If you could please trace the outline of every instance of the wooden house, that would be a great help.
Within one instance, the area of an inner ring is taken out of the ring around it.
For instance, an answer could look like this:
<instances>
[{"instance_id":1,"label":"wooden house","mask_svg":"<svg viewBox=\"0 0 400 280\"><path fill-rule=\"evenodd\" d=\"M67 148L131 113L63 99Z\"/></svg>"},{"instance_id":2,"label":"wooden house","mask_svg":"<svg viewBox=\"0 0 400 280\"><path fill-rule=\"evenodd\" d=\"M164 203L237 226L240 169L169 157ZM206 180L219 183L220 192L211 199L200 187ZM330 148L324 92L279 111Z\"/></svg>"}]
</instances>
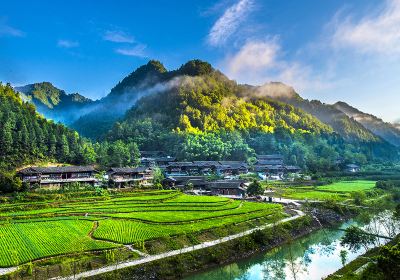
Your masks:
<instances>
[{"instance_id":1,"label":"wooden house","mask_svg":"<svg viewBox=\"0 0 400 280\"><path fill-rule=\"evenodd\" d=\"M37 184L42 187L46 186L51 187L59 187L63 185L76 182L81 183L93 185L97 181L94 175L96 171L93 166L61 166L59 167L31 167L25 168L17 172L17 174L23 182L29 183L30 186Z\"/></svg>"},{"instance_id":2,"label":"wooden house","mask_svg":"<svg viewBox=\"0 0 400 280\"><path fill-rule=\"evenodd\" d=\"M126 167L120 168L110 168L107 173L109 180L110 185L112 185L118 188L132 187L139 186L146 186L151 185L153 177L151 168L145 167L138 167L134 168Z\"/></svg>"},{"instance_id":3,"label":"wooden house","mask_svg":"<svg viewBox=\"0 0 400 280\"><path fill-rule=\"evenodd\" d=\"M217 181L211 182L210 187L211 187L211 191L213 195L222 195L235 196L239 196L243 197L246 193L245 182L241 180L219 180Z\"/></svg>"}]
</instances>

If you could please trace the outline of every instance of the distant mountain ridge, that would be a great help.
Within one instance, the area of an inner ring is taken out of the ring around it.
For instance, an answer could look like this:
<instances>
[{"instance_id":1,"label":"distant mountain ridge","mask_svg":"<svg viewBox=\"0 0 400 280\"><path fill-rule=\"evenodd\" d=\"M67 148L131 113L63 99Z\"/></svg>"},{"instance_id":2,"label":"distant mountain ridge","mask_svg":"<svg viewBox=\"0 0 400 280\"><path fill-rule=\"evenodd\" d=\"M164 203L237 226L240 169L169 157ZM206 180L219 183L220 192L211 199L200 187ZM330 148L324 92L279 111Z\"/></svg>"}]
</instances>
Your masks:
<instances>
[{"instance_id":1,"label":"distant mountain ridge","mask_svg":"<svg viewBox=\"0 0 400 280\"><path fill-rule=\"evenodd\" d=\"M160 92L166 92L176 83L180 83L179 77L187 76L192 77L217 73L225 80L230 80L220 72L212 67L209 63L198 60L191 60L175 70L168 71L160 61L151 60L146 64L141 66L128 75L112 88L108 95L97 101L92 101L79 94L68 94L49 83L39 83L15 88L21 92L37 106L39 112L49 118L65 123L84 135L95 139L101 137L112 128L115 122L123 120L126 111L130 109L141 98L150 94ZM305 100L291 87L279 82L271 82L261 86L237 85L235 95L245 99L254 98L265 98L290 104L318 118L321 122L330 126L345 139L349 141L380 141L381 138L396 146L400 146L400 137L395 125L388 124L371 115L365 114L342 102L331 105L323 103L317 100ZM370 121L364 121L367 115ZM360 112L364 118L354 116L360 116Z\"/></svg>"},{"instance_id":2,"label":"distant mountain ridge","mask_svg":"<svg viewBox=\"0 0 400 280\"><path fill-rule=\"evenodd\" d=\"M330 126L345 139L349 141L379 141L379 138L361 124L356 121L334 106L329 104L325 104L317 100L310 100L304 99L291 87L279 82L271 82L258 87L252 87L249 93L245 93L245 95L254 95L260 97L265 97L284 102L290 104L303 110L318 118L322 122Z\"/></svg>"},{"instance_id":3,"label":"distant mountain ridge","mask_svg":"<svg viewBox=\"0 0 400 280\"><path fill-rule=\"evenodd\" d=\"M400 129L394 125L390 123L385 122L381 119L371 114L365 113L355 108L344 102L336 102L333 106L361 124L375 134L381 137L390 143L396 146L400 146Z\"/></svg>"},{"instance_id":4,"label":"distant mountain ridge","mask_svg":"<svg viewBox=\"0 0 400 280\"><path fill-rule=\"evenodd\" d=\"M49 82L43 82L39 83L36 83L13 88L20 93L21 97L24 101L31 102L36 106L39 112L49 119L53 119L54 121L68 124L72 123L80 110L94 103L94 101L81 95L78 93L68 94L63 90L57 88Z\"/></svg>"}]
</instances>

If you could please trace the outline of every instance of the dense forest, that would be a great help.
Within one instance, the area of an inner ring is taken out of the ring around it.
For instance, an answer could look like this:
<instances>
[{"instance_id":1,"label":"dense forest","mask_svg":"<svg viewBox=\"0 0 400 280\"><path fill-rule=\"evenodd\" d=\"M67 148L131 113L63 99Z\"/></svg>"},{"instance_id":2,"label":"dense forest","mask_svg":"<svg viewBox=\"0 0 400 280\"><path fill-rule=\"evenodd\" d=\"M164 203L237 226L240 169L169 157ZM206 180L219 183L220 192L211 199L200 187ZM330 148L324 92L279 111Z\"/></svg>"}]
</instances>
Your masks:
<instances>
[{"instance_id":1,"label":"dense forest","mask_svg":"<svg viewBox=\"0 0 400 280\"><path fill-rule=\"evenodd\" d=\"M251 163L257 154L282 153L288 163L298 165L308 171L313 172L339 169L339 164L352 163L364 164L373 161L389 161L398 160L398 149L370 131L335 107L315 101L302 100L294 91L284 98L258 93L263 88L237 84L212 67L209 63L198 60L193 60L170 72L159 61L151 61L133 72L114 87L109 95L96 103L96 109L92 111L93 118L82 118L75 123L82 132L93 132L97 135L90 140L79 135L76 131L42 117L23 93L17 92L8 85L0 85L0 171L3 175L25 164L54 162L72 164L96 164L102 167L117 166L137 166L139 157L139 150L162 150L182 160L244 160ZM63 101L76 98L61 92L49 83L33 84L27 94L37 100L45 100L52 107L58 107ZM92 102L78 97L77 103ZM120 104L130 108L125 114ZM120 115L115 117L116 110Z\"/></svg>"},{"instance_id":2,"label":"dense forest","mask_svg":"<svg viewBox=\"0 0 400 280\"><path fill-rule=\"evenodd\" d=\"M16 168L26 164L55 162L57 163L80 164L82 165L98 163L105 166L118 166L137 165L137 161L139 156L139 152L135 143L128 143L120 141L96 143L94 144L89 140L79 136L77 132L70 129L61 124L57 124L44 118L37 113L34 106L30 103L26 103L20 98L19 93L15 92L11 86L0 84L0 191L4 188L18 189L22 185L12 178Z\"/></svg>"},{"instance_id":3,"label":"dense forest","mask_svg":"<svg viewBox=\"0 0 400 280\"><path fill-rule=\"evenodd\" d=\"M256 153L282 153L290 163L299 165L312 171L337 168L337 161L363 163L372 160L391 160L397 157L397 148L370 133L373 137L360 137L353 141L349 141L334 131L332 127L299 108L264 96L250 95L243 96L243 92L249 91L248 87L240 85L226 77L207 63L196 60L189 62L190 67L184 64L180 69L190 69L194 75L187 75L183 70L171 71L171 76L177 72L180 73L173 87L165 91L145 96L139 100L133 108L129 110L122 122L117 122L105 138L109 141L135 141L142 150L166 150L183 160L214 160L221 159L252 160Z\"/></svg>"},{"instance_id":4,"label":"dense forest","mask_svg":"<svg viewBox=\"0 0 400 280\"><path fill-rule=\"evenodd\" d=\"M55 160L63 162L84 164L95 162L95 154L91 142L80 137L76 132L71 130L60 124L56 124L38 115L33 105L29 103L24 103L18 94L8 85L0 85L0 156L4 159L0 163L1 170L9 170L17 166L36 160Z\"/></svg>"}]
</instances>

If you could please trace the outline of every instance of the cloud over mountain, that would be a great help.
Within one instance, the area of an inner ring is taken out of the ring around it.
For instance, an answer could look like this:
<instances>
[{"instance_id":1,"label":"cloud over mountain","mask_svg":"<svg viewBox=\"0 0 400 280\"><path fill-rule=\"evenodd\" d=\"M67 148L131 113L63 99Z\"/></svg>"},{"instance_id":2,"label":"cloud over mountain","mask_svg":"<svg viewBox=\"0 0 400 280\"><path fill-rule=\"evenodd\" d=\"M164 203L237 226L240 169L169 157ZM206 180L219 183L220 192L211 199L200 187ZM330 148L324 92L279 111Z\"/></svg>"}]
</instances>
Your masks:
<instances>
[{"instance_id":1,"label":"cloud over mountain","mask_svg":"<svg viewBox=\"0 0 400 280\"><path fill-rule=\"evenodd\" d=\"M241 0L226 9L222 16L216 21L209 32L207 40L210 45L214 46L218 46L224 44L231 35L236 32L236 31L240 25L246 18L250 12L253 6L253 0Z\"/></svg>"},{"instance_id":2,"label":"cloud over mountain","mask_svg":"<svg viewBox=\"0 0 400 280\"><path fill-rule=\"evenodd\" d=\"M368 15L358 20L353 20L350 15L343 19L339 17L335 20L339 21L335 25L336 30L332 38L332 42L334 46L344 48L352 48L363 53L374 53L390 55L391 54L400 54L400 0L385 0L381 11L377 14Z\"/></svg>"}]
</instances>

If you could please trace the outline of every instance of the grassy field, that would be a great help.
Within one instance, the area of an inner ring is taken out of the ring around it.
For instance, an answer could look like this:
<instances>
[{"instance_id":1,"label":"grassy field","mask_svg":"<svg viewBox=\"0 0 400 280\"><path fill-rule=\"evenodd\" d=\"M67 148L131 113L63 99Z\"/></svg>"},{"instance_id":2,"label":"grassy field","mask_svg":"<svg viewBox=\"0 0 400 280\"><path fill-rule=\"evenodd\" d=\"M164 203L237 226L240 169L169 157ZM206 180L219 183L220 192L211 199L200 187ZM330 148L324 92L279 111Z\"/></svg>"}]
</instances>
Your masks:
<instances>
[{"instance_id":1,"label":"grassy field","mask_svg":"<svg viewBox=\"0 0 400 280\"><path fill-rule=\"evenodd\" d=\"M315 191L309 190L311 191L304 190L288 189L283 195L284 197L289 198L301 200L326 200L330 199L338 201L344 200L351 197L349 194L337 193L329 192Z\"/></svg>"},{"instance_id":2,"label":"grassy field","mask_svg":"<svg viewBox=\"0 0 400 280\"><path fill-rule=\"evenodd\" d=\"M358 180L354 181L342 181L333 183L333 184L322 186L317 187L317 190L322 190L336 192L349 192L362 191L369 190L375 187L376 182L374 181Z\"/></svg>"},{"instance_id":3,"label":"grassy field","mask_svg":"<svg viewBox=\"0 0 400 280\"><path fill-rule=\"evenodd\" d=\"M283 197L301 200L331 200L342 201L351 198L351 192L366 191L373 189L375 186L375 181L358 180L356 181L341 181L337 182L327 185L315 187L310 186L302 187L297 187L283 188L279 189L277 193L280 193Z\"/></svg>"},{"instance_id":4,"label":"grassy field","mask_svg":"<svg viewBox=\"0 0 400 280\"><path fill-rule=\"evenodd\" d=\"M97 197L75 198L68 201L52 201L30 202L14 204L4 204L0 206L0 267L7 267L47 257L79 252L108 249L118 247L124 244L135 244L157 238L191 233L254 220L260 218L267 220L275 216L275 214L282 215L282 207L278 205L236 201L225 198L215 197L189 196L175 191L156 192L115 194L108 197Z\"/></svg>"}]
</instances>

